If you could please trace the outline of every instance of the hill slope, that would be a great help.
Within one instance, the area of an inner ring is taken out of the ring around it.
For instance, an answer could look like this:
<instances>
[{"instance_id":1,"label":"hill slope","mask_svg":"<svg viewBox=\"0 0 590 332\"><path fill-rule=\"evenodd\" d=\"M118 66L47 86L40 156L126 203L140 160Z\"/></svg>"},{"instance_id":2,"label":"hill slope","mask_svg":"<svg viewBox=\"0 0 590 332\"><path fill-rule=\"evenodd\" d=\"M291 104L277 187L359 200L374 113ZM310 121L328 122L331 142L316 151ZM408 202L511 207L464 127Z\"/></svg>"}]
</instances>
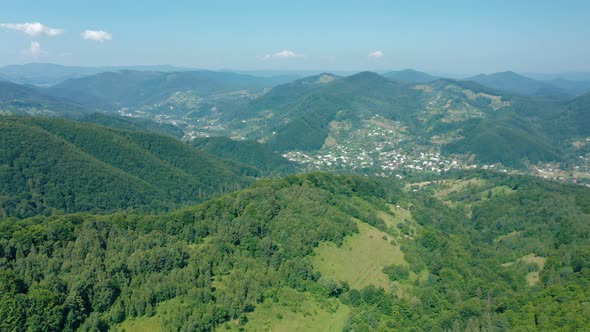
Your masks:
<instances>
[{"instance_id":1,"label":"hill slope","mask_svg":"<svg viewBox=\"0 0 590 332\"><path fill-rule=\"evenodd\" d=\"M316 173L260 182L252 187L175 213L152 215L118 213L106 216L78 215L40 217L24 220L0 219L0 328L43 328L51 330L162 329L206 331L215 329L258 330L266 328L325 329L335 325L347 331L386 330L520 330L533 328L541 330L582 330L590 324L588 312L590 258L588 189L561 185L527 178L499 176L487 173L469 174L421 185L423 190L403 190L396 184L364 178ZM352 260L373 256L363 274L380 277L374 280L360 277L353 264L347 270L319 273L348 254ZM369 248L396 248L406 262L391 260L389 253ZM344 280L357 280L353 285Z\"/></svg>"},{"instance_id":2,"label":"hill slope","mask_svg":"<svg viewBox=\"0 0 590 332\"><path fill-rule=\"evenodd\" d=\"M406 70L394 71L388 72L383 74L383 76L392 80L401 82L412 83L426 83L435 81L439 79L439 77L433 76L429 74L422 72L410 69L404 69Z\"/></svg>"},{"instance_id":3,"label":"hill slope","mask_svg":"<svg viewBox=\"0 0 590 332\"><path fill-rule=\"evenodd\" d=\"M1 117L0 122L3 128L0 132L1 150L0 159L2 183L0 208L3 216L13 216L24 217L42 213L46 214L56 211L72 212L85 211L103 212L131 208L158 210L169 208L188 202L198 202L221 193L248 185L252 180L242 174L256 175L258 171L245 166L223 161L170 137L147 133L116 130L94 125L54 119Z\"/></svg>"},{"instance_id":4,"label":"hill slope","mask_svg":"<svg viewBox=\"0 0 590 332\"><path fill-rule=\"evenodd\" d=\"M180 92L191 91L200 96L206 96L217 93L223 93L248 89L260 89L273 86L272 79L261 78L252 76L223 72L201 71L170 72L138 71L125 70L116 72L108 72L82 78L67 80L50 88L45 91L52 95L69 99L84 105L98 107L108 110L159 103Z\"/></svg>"},{"instance_id":5,"label":"hill slope","mask_svg":"<svg viewBox=\"0 0 590 332\"><path fill-rule=\"evenodd\" d=\"M87 109L68 100L50 96L40 91L36 88L21 85L10 82L6 82L0 81L0 114L27 115L62 116L79 116L89 112Z\"/></svg>"},{"instance_id":6,"label":"hill slope","mask_svg":"<svg viewBox=\"0 0 590 332\"><path fill-rule=\"evenodd\" d=\"M187 70L185 68L181 68L170 66L139 66L117 67L89 67L65 66L48 63L30 63L21 65L11 65L0 67L0 75L10 81L21 84L29 84L39 86L49 86L54 85L69 79L73 79L93 75L104 72L123 70L159 71L166 72Z\"/></svg>"},{"instance_id":7,"label":"hill slope","mask_svg":"<svg viewBox=\"0 0 590 332\"><path fill-rule=\"evenodd\" d=\"M505 72L495 73L487 75L483 74L468 78L466 80L474 81L488 87L512 93L524 95L530 95L554 97L567 97L570 93L548 82L538 81L515 73L510 71Z\"/></svg>"},{"instance_id":8,"label":"hill slope","mask_svg":"<svg viewBox=\"0 0 590 332\"><path fill-rule=\"evenodd\" d=\"M295 172L295 165L273 151L267 146L254 141L237 141L224 137L212 137L210 138L199 138L191 141L191 145L208 153L217 157L234 161L235 162L246 164L262 171L267 174L283 174Z\"/></svg>"},{"instance_id":9,"label":"hill slope","mask_svg":"<svg viewBox=\"0 0 590 332\"><path fill-rule=\"evenodd\" d=\"M110 128L134 131L146 131L168 136L174 137L179 139L183 137L184 133L183 130L176 126L171 124L162 124L146 119L130 117L125 117L106 113L94 112L96 113L86 114L80 117L74 119L79 121L96 124Z\"/></svg>"}]
</instances>

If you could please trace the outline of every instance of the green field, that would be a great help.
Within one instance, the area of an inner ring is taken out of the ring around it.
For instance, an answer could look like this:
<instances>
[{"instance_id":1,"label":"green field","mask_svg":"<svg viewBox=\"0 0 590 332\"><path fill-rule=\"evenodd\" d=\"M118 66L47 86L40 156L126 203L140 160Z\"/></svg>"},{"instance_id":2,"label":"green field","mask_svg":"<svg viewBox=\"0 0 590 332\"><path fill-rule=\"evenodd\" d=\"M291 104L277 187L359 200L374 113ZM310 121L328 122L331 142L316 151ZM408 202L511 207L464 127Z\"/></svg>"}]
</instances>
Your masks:
<instances>
[{"instance_id":1,"label":"green field","mask_svg":"<svg viewBox=\"0 0 590 332\"><path fill-rule=\"evenodd\" d=\"M342 331L350 313L350 308L335 299L317 298L308 293L302 293L289 288L283 288L279 293L279 299L277 303L269 299L264 303L256 307L255 311L248 315L248 322L244 325L240 325L236 322L230 322L219 328L218 331L237 330L242 328L246 331L283 331L287 332L294 331Z\"/></svg>"},{"instance_id":2,"label":"green field","mask_svg":"<svg viewBox=\"0 0 590 332\"><path fill-rule=\"evenodd\" d=\"M391 244L392 236L357 220L357 224L360 233L350 236L344 240L343 246L339 247L332 243L322 243L315 251L316 255L312 259L313 266L325 277L348 282L351 287L359 289L372 285L388 289L390 282L387 277L382 271L383 267L393 264L407 264L399 247Z\"/></svg>"},{"instance_id":3,"label":"green field","mask_svg":"<svg viewBox=\"0 0 590 332\"><path fill-rule=\"evenodd\" d=\"M540 270L538 271L532 271L528 273L525 278L529 286L535 286L539 281L540 276L540 272L538 272L544 268L547 259L545 257L541 257L534 254L531 254L523 256L514 262L508 262L501 265L505 267L508 267L520 262L536 264Z\"/></svg>"},{"instance_id":4,"label":"green field","mask_svg":"<svg viewBox=\"0 0 590 332\"><path fill-rule=\"evenodd\" d=\"M141 317L134 319L127 320L120 324L119 330L129 332L159 332L164 331L164 327L159 316L153 316L151 317Z\"/></svg>"}]
</instances>

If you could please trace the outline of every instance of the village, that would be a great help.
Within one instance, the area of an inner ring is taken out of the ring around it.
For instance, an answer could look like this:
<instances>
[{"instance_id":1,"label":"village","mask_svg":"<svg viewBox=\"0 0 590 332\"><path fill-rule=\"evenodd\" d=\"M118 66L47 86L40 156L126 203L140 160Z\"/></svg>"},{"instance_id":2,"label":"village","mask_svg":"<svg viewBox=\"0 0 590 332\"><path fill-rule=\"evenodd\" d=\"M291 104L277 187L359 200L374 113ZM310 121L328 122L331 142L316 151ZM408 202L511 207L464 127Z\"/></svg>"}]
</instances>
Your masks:
<instances>
[{"instance_id":1,"label":"village","mask_svg":"<svg viewBox=\"0 0 590 332\"><path fill-rule=\"evenodd\" d=\"M322 149L313 152L291 151L283 154L283 156L309 170L328 170L359 173L376 176L401 175L410 172L423 172L442 173L454 169L464 169L477 168L477 165L467 163L459 158L450 158L442 155L430 147L423 147L416 144L406 134L406 130L400 124L393 121L389 121L379 116L374 116L370 119L362 122L361 127L357 129L342 130L342 126L333 123L329 139ZM494 165L483 165L484 169L496 167Z\"/></svg>"}]
</instances>

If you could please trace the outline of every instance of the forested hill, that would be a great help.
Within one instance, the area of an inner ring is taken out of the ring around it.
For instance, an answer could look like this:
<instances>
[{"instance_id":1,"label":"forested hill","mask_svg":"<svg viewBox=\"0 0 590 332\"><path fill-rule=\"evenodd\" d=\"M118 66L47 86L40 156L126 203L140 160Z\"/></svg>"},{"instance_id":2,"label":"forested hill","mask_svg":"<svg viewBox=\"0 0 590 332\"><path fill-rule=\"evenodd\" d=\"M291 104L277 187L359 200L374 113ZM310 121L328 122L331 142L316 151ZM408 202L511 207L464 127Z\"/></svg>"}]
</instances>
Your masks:
<instances>
[{"instance_id":1,"label":"forested hill","mask_svg":"<svg viewBox=\"0 0 590 332\"><path fill-rule=\"evenodd\" d=\"M98 112L80 115L75 120L83 122L92 123L111 128L134 131L145 131L173 137L180 139L185 135L182 129L174 125L165 123L159 123L151 120L140 118L122 116Z\"/></svg>"},{"instance_id":2,"label":"forested hill","mask_svg":"<svg viewBox=\"0 0 590 332\"><path fill-rule=\"evenodd\" d=\"M167 99L176 93L187 91L191 91L201 96L209 95L247 89L258 90L271 87L276 84L275 79L258 77L227 72L202 71L168 72L123 70L114 72L107 72L80 78L67 80L45 90L45 92L54 96L70 99L83 105L109 110L159 103Z\"/></svg>"},{"instance_id":3,"label":"forested hill","mask_svg":"<svg viewBox=\"0 0 590 332\"><path fill-rule=\"evenodd\" d=\"M230 139L226 137L209 137L207 138L199 138L192 140L190 144L195 147L205 151L220 158L227 159L237 162L249 165L262 171L266 174L274 175L292 173L296 171L295 164L289 161L273 151L266 145L253 141L238 141Z\"/></svg>"},{"instance_id":4,"label":"forested hill","mask_svg":"<svg viewBox=\"0 0 590 332\"><path fill-rule=\"evenodd\" d=\"M433 182L401 183L378 181L367 178L316 173L261 181L252 187L174 213L155 215L128 213L98 216L83 214L22 219L0 218L0 330L146 330L210 331L215 330L321 330L372 331L376 330L431 331L585 330L589 325L590 271L590 189L557 184L526 177L513 177L482 173L466 174Z\"/></svg>"},{"instance_id":5,"label":"forested hill","mask_svg":"<svg viewBox=\"0 0 590 332\"><path fill-rule=\"evenodd\" d=\"M46 94L34 87L21 85L10 82L5 82L0 80L0 114L31 115L58 116L79 116L89 112L87 109L66 99L50 96Z\"/></svg>"},{"instance_id":6,"label":"forested hill","mask_svg":"<svg viewBox=\"0 0 590 332\"><path fill-rule=\"evenodd\" d=\"M26 217L38 214L50 214L56 211L70 213L80 211L107 212L121 209L165 210L190 202L199 202L217 195L244 187L252 183L259 171L250 167L219 159L170 137L155 134L111 129L96 125L56 119L1 116L0 124L0 216Z\"/></svg>"}]
</instances>

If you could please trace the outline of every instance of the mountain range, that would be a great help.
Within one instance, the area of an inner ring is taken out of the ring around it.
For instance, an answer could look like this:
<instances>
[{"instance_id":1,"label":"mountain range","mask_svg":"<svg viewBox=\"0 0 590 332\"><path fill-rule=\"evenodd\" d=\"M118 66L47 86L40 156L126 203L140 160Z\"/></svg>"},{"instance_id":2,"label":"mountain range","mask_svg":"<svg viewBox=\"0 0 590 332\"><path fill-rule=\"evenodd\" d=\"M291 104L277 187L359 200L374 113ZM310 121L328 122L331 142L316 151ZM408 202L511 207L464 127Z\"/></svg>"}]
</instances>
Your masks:
<instances>
[{"instance_id":1,"label":"mountain range","mask_svg":"<svg viewBox=\"0 0 590 332\"><path fill-rule=\"evenodd\" d=\"M536 95L553 97L576 96L590 91L590 74L586 73L569 72L553 74L547 74L529 73L519 74L509 71L489 74L482 74L464 78L464 80L472 80L487 86L508 92L530 95ZM11 65L0 67L0 81L11 81L15 83L48 87L70 79L74 79L109 72L115 72L127 70L134 71L178 72L193 71L196 69L166 65L86 67L66 66L47 63L30 63L22 65ZM244 74L251 76L271 78L277 83L284 83L304 77L316 75L322 71L317 70L299 71L284 71L260 70L256 71L234 70L224 70L220 72ZM431 82L439 78L444 78L444 75L434 75L411 69L406 69L395 71L383 72L382 75L391 79L402 82L420 83ZM335 74L342 76L349 76L355 72L343 71Z\"/></svg>"},{"instance_id":2,"label":"mountain range","mask_svg":"<svg viewBox=\"0 0 590 332\"><path fill-rule=\"evenodd\" d=\"M11 65L0 67L0 77L21 84L26 84L40 86L50 86L71 79L94 75L104 72L126 70L149 71L156 71L167 72L188 70L188 68L176 67L167 65L149 66L119 66L97 67L66 66L48 63L30 63L22 65Z\"/></svg>"},{"instance_id":3,"label":"mountain range","mask_svg":"<svg viewBox=\"0 0 590 332\"><path fill-rule=\"evenodd\" d=\"M563 93L557 98L542 97L534 91L559 91L510 72L486 76L481 75L467 81L440 79L418 72L408 70L388 73L389 78L372 72L365 72L343 77L325 73L281 84L273 79L225 72L196 71L176 72L130 71L109 72L66 81L49 88L30 87L4 82L0 94L3 113L58 116L98 121L99 117L89 115L98 110L110 112L126 110L140 110L136 117L150 111L150 118L169 117L185 131L204 121L220 128L215 134L259 140L274 151L322 151L330 153L351 137L353 132L361 130L378 117L385 119L390 132L405 139L404 143L395 143L400 148L474 157L477 162L488 164L499 163L520 168L527 163L572 161L587 145L575 143L590 135L586 126L588 95L566 98ZM488 85L502 85L508 90L518 87L520 93L509 92L475 83L474 79L483 81ZM140 125L134 119L136 126L161 130L164 126L146 122ZM109 118L101 123L118 122L122 129L131 129L128 123ZM177 129L167 133L180 138L183 134ZM359 145L360 141L349 140L348 145Z\"/></svg>"},{"instance_id":4,"label":"mountain range","mask_svg":"<svg viewBox=\"0 0 590 332\"><path fill-rule=\"evenodd\" d=\"M378 116L399 125L396 134L409 138L419 145L438 146L444 153L473 154L477 160L486 163L502 162L506 165L516 165L527 159L532 162L545 161L563 161L571 150L568 142L586 137L589 133L583 124L587 113L587 95L564 101L552 101L501 92L469 81L439 80L424 84L414 84L392 81L375 73L366 72L342 78L327 74L307 78L273 88L270 92L251 102L248 109L240 114L263 120L266 131L254 126L250 134L252 138L265 140L273 149L281 151L298 150L308 151L319 150L329 142L337 145L339 136L350 137L350 133L362 129L365 123Z\"/></svg>"}]
</instances>

